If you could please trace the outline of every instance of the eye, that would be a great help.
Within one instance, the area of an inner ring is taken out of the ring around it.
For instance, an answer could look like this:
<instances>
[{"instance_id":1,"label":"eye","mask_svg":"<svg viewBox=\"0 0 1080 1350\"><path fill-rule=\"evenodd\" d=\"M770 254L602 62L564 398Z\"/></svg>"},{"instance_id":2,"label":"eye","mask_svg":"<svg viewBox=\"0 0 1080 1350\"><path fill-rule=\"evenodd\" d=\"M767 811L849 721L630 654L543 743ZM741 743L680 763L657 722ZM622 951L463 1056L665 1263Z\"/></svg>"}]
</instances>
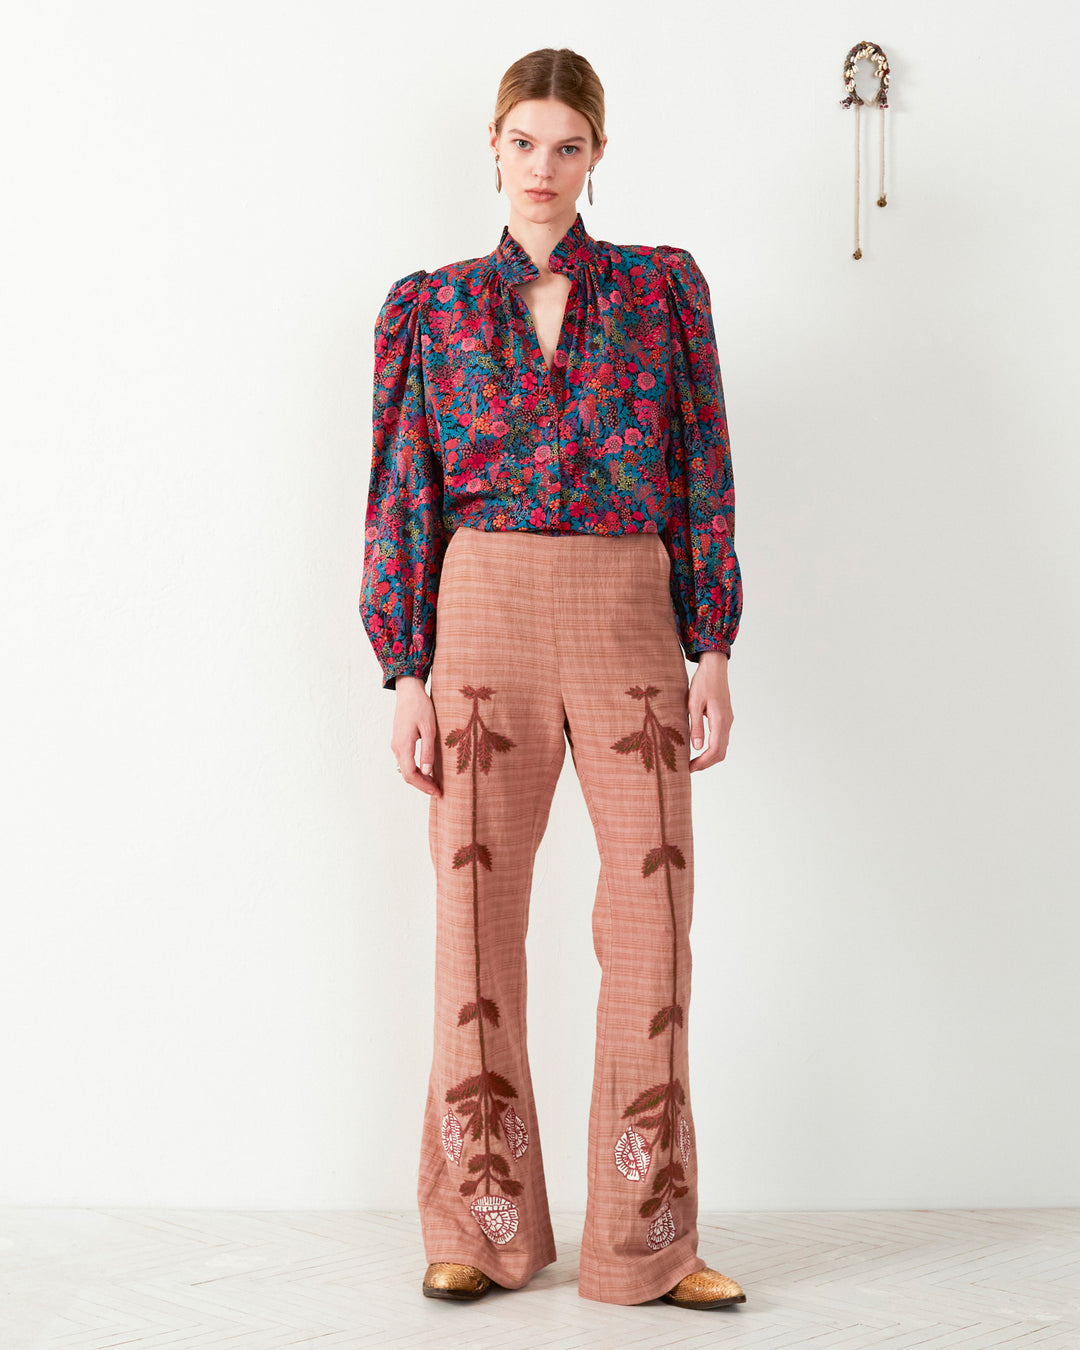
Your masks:
<instances>
[{"instance_id":1,"label":"eye","mask_svg":"<svg viewBox=\"0 0 1080 1350\"><path fill-rule=\"evenodd\" d=\"M530 143L524 138L514 138L512 143L516 146L521 145L526 145Z\"/></svg>"},{"instance_id":2,"label":"eye","mask_svg":"<svg viewBox=\"0 0 1080 1350\"><path fill-rule=\"evenodd\" d=\"M571 152L571 156L575 155L579 153L579 147L570 145L567 145L562 148Z\"/></svg>"}]
</instances>

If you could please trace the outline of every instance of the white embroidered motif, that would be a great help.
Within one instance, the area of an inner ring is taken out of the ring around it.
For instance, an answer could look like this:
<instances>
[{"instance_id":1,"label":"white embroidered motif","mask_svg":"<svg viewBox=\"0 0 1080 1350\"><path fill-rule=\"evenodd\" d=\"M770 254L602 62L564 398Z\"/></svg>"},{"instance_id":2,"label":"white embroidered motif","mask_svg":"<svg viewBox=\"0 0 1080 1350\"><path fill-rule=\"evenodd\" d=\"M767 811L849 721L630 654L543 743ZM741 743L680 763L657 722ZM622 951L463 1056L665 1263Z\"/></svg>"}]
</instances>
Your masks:
<instances>
[{"instance_id":1,"label":"white embroidered motif","mask_svg":"<svg viewBox=\"0 0 1080 1350\"><path fill-rule=\"evenodd\" d=\"M450 1159L456 1164L460 1162L463 1138L460 1122L453 1111L448 1111L442 1121L442 1140L444 1149Z\"/></svg>"},{"instance_id":2,"label":"white embroidered motif","mask_svg":"<svg viewBox=\"0 0 1080 1350\"><path fill-rule=\"evenodd\" d=\"M529 1133L524 1123L511 1104L506 1110L502 1118L503 1126L507 1143L515 1158L520 1158L527 1148L529 1141Z\"/></svg>"},{"instance_id":3,"label":"white embroidered motif","mask_svg":"<svg viewBox=\"0 0 1080 1350\"><path fill-rule=\"evenodd\" d=\"M675 1225L669 1206L666 1202L659 1211L649 1226L646 1236L647 1244L654 1250L658 1250L668 1245L673 1239L675 1235Z\"/></svg>"},{"instance_id":4,"label":"white embroidered motif","mask_svg":"<svg viewBox=\"0 0 1080 1350\"><path fill-rule=\"evenodd\" d=\"M518 1212L513 1203L504 1197L486 1194L476 1197L469 1206L474 1217L489 1239L498 1244L504 1244L514 1236L518 1226Z\"/></svg>"},{"instance_id":5,"label":"white embroidered motif","mask_svg":"<svg viewBox=\"0 0 1080 1350\"><path fill-rule=\"evenodd\" d=\"M684 1166L688 1165L691 1151L691 1142L690 1131L685 1118L680 1117L679 1132L679 1143Z\"/></svg>"},{"instance_id":6,"label":"white embroidered motif","mask_svg":"<svg viewBox=\"0 0 1080 1350\"><path fill-rule=\"evenodd\" d=\"M651 1155L645 1140L631 1125L626 1130L615 1145L614 1158L617 1168L631 1181L640 1181L644 1179L649 1167Z\"/></svg>"}]
</instances>

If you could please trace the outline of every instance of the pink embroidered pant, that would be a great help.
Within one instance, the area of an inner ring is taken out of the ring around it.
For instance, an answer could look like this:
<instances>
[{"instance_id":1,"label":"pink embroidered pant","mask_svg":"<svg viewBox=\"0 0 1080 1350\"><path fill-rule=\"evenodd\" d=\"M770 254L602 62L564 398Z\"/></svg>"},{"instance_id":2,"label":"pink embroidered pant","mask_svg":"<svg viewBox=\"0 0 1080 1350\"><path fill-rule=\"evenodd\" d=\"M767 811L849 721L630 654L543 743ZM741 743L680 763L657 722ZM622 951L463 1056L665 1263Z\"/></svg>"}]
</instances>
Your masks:
<instances>
[{"instance_id":1,"label":"pink embroidered pant","mask_svg":"<svg viewBox=\"0 0 1080 1350\"><path fill-rule=\"evenodd\" d=\"M462 527L453 534L443 559L430 690L438 725L435 772L444 796L430 798L429 834L437 897L434 1051L422 1136L418 1196L426 1259L475 1264L503 1287L518 1288L556 1258L526 1043L526 938L533 867L568 742L596 835L601 864L591 927L601 972L588 1141L588 1194L580 1261L579 1295L604 1302L634 1304L655 1298L707 1262L697 1255L697 1169L687 1050L693 869L687 672L676 629L667 550L656 533L608 536L489 532Z\"/></svg>"}]
</instances>

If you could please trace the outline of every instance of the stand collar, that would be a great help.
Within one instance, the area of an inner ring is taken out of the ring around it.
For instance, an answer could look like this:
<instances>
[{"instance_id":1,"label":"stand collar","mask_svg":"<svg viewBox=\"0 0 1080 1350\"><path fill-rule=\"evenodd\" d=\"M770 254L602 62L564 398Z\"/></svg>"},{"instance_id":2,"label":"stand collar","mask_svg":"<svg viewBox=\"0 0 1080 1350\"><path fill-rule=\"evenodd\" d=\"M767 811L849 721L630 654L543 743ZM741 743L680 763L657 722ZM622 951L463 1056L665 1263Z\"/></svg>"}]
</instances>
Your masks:
<instances>
[{"instance_id":1,"label":"stand collar","mask_svg":"<svg viewBox=\"0 0 1080 1350\"><path fill-rule=\"evenodd\" d=\"M548 266L550 271L573 275L593 261L595 242L586 229L581 215L578 211L573 222L549 255ZM510 234L508 225L504 225L499 242L492 255L492 265L507 284L514 285L532 280L539 276L539 270L520 243Z\"/></svg>"}]
</instances>

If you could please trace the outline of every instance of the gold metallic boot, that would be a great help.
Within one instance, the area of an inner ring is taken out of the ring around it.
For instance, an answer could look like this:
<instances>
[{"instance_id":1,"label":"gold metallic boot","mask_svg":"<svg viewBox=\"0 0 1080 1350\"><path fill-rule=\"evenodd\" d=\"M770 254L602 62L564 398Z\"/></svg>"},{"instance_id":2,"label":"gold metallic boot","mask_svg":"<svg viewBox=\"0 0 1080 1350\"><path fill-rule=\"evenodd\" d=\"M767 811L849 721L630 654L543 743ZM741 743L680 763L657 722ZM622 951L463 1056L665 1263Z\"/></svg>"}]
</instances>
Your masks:
<instances>
[{"instance_id":1,"label":"gold metallic boot","mask_svg":"<svg viewBox=\"0 0 1080 1350\"><path fill-rule=\"evenodd\" d=\"M705 1309L710 1309L747 1301L745 1294L736 1281L710 1268L706 1267L684 1277L669 1291L660 1298L682 1307Z\"/></svg>"},{"instance_id":2,"label":"gold metallic boot","mask_svg":"<svg viewBox=\"0 0 1080 1350\"><path fill-rule=\"evenodd\" d=\"M422 1287L423 1295L430 1297L463 1300L470 1300L482 1297L491 1288L492 1280L480 1269L472 1265L447 1262L436 1262L428 1265Z\"/></svg>"}]
</instances>

